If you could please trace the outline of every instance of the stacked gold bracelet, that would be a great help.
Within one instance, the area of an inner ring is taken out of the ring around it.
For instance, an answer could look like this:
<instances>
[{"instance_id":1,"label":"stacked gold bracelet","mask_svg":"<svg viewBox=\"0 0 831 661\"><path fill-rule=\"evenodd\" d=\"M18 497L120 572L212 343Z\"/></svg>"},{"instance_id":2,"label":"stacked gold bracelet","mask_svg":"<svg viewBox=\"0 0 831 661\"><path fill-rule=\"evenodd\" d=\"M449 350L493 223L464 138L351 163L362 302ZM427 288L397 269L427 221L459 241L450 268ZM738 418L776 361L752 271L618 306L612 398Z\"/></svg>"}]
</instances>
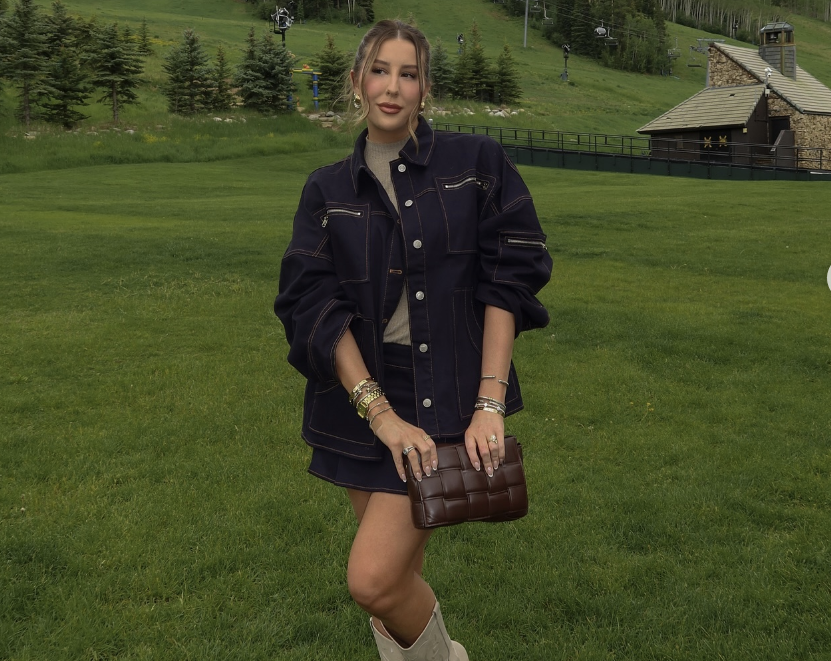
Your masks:
<instances>
[{"instance_id":1,"label":"stacked gold bracelet","mask_svg":"<svg viewBox=\"0 0 831 661\"><path fill-rule=\"evenodd\" d=\"M482 396L478 396L474 406L474 410L480 410L493 413L497 413L503 417L506 415L506 408L505 404L493 398Z\"/></svg>"},{"instance_id":2,"label":"stacked gold bracelet","mask_svg":"<svg viewBox=\"0 0 831 661\"><path fill-rule=\"evenodd\" d=\"M362 380L353 388L350 394L350 403L355 407L358 414L362 419L367 419L370 426L375 419L381 414L389 410L394 410L376 381L370 377Z\"/></svg>"}]
</instances>

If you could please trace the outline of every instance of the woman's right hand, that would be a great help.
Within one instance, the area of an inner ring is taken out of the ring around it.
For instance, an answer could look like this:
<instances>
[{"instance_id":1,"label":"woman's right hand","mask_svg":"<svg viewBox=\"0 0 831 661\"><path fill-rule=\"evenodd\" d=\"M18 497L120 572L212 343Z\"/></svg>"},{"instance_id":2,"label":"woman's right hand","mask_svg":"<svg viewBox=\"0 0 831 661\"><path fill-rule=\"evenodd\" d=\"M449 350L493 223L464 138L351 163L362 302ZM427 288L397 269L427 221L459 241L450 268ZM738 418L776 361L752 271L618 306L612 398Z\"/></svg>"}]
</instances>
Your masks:
<instances>
[{"instance_id":1,"label":"woman's right hand","mask_svg":"<svg viewBox=\"0 0 831 661\"><path fill-rule=\"evenodd\" d=\"M406 458L410 462L414 475L419 482L422 478L422 467L425 475L430 476L433 470L438 469L438 459L434 441L423 430L408 423L399 417L393 409L377 416L370 428L381 441L391 452L396 468L401 479L406 483L406 474L404 466L404 449L415 448L407 453Z\"/></svg>"}]
</instances>

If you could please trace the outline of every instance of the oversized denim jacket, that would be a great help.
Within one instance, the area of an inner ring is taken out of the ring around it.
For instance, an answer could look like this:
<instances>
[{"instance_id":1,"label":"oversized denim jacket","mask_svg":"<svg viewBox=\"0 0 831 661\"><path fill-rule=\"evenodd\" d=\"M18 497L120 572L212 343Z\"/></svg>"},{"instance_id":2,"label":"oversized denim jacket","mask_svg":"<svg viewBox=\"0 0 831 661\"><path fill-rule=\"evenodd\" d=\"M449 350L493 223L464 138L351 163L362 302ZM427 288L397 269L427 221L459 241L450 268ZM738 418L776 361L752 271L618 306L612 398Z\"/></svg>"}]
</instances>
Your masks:
<instances>
[{"instance_id":1,"label":"oversized denim jacket","mask_svg":"<svg viewBox=\"0 0 831 661\"><path fill-rule=\"evenodd\" d=\"M514 313L516 332L547 325L549 315L534 295L549 281L552 264L529 191L499 144L484 136L434 132L422 118L416 132L418 147L411 139L390 166L400 215L362 157L367 132L360 135L353 153L344 160L313 172L305 185L293 227L293 236L283 258L275 312L285 326L290 363L307 378L302 433L307 444L357 458L378 459L386 449L352 407L336 376L335 348L347 329L351 329L370 373L383 384L383 334L407 282L418 426L433 437L462 435L470 422L479 386L485 305L490 304ZM517 376L511 365L506 401L509 414L523 408Z\"/></svg>"}]
</instances>

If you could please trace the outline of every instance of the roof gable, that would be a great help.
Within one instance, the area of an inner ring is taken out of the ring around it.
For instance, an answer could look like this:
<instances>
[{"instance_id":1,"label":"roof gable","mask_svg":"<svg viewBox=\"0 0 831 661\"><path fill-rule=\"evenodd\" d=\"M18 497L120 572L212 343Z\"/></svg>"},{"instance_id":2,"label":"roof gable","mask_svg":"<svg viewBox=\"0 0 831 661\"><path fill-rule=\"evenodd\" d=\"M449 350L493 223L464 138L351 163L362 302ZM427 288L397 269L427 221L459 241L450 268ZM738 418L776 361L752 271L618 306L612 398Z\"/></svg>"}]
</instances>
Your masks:
<instances>
[{"instance_id":1,"label":"roof gable","mask_svg":"<svg viewBox=\"0 0 831 661\"><path fill-rule=\"evenodd\" d=\"M684 130L723 127L746 126L764 92L764 84L749 85L730 87L712 87L706 88L639 129L638 133L655 133Z\"/></svg>"},{"instance_id":2,"label":"roof gable","mask_svg":"<svg viewBox=\"0 0 831 661\"><path fill-rule=\"evenodd\" d=\"M763 83L766 77L766 67L771 69L769 84L771 89L796 109L805 114L812 114L831 115L831 90L798 66L796 66L796 80L784 75L772 67L755 50L721 43L712 43L711 47L717 49Z\"/></svg>"}]
</instances>

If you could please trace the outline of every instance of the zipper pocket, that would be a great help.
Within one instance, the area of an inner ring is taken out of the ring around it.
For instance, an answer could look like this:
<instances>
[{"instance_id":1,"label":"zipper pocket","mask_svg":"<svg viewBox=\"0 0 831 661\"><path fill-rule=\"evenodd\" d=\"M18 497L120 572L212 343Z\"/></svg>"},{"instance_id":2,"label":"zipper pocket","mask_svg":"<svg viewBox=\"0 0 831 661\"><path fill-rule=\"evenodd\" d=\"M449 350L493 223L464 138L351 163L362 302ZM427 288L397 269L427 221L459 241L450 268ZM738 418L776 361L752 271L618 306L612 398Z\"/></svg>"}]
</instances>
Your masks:
<instances>
[{"instance_id":1,"label":"zipper pocket","mask_svg":"<svg viewBox=\"0 0 831 661\"><path fill-rule=\"evenodd\" d=\"M443 184L443 188L446 190L455 190L460 188L466 185L471 183L475 183L479 188L483 190L487 190L489 186L489 182L477 179L474 175L459 182L452 184Z\"/></svg>"},{"instance_id":2,"label":"zipper pocket","mask_svg":"<svg viewBox=\"0 0 831 661\"><path fill-rule=\"evenodd\" d=\"M537 247L542 249L547 250L547 246L543 241L530 239L512 238L508 237L506 240L507 245L512 245L528 247Z\"/></svg>"},{"instance_id":3,"label":"zipper pocket","mask_svg":"<svg viewBox=\"0 0 831 661\"><path fill-rule=\"evenodd\" d=\"M339 215L347 215L355 217L361 217L362 213L348 209L338 208L334 208L332 209L328 209L326 214L322 218L322 227L326 227L328 223L330 214Z\"/></svg>"}]
</instances>

